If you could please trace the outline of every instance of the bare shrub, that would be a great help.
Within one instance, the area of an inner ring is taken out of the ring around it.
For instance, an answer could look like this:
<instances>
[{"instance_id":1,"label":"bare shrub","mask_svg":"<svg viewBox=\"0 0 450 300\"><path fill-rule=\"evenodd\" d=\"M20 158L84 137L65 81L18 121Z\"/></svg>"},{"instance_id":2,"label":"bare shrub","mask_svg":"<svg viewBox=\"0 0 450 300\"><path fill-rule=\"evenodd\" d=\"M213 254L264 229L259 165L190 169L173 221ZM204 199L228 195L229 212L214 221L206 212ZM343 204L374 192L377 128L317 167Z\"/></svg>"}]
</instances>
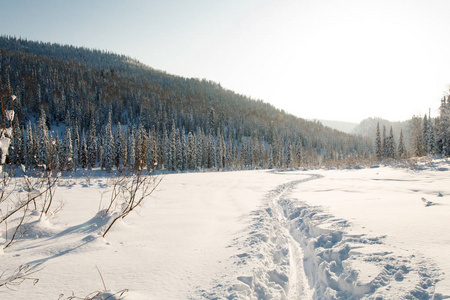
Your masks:
<instances>
[{"instance_id":1,"label":"bare shrub","mask_svg":"<svg viewBox=\"0 0 450 300\"><path fill-rule=\"evenodd\" d=\"M138 171L131 174L121 174L114 178L112 184L112 190L110 200L108 206L104 211L104 215L111 215L111 220L108 224L103 234L104 238L113 226L119 219L123 219L131 212L144 203L145 199L153 193L161 181L163 177L152 175L151 170L147 176L142 171Z\"/></svg>"},{"instance_id":2,"label":"bare shrub","mask_svg":"<svg viewBox=\"0 0 450 300\"><path fill-rule=\"evenodd\" d=\"M20 265L12 274L8 275L4 274L7 272L3 272L0 276L0 287L5 287L9 289L12 289L12 287L18 286L24 282L25 281L32 281L34 285L35 284L39 281L39 279L32 277L33 274L41 270L42 269L37 269L36 265L33 266L29 265Z\"/></svg>"}]
</instances>

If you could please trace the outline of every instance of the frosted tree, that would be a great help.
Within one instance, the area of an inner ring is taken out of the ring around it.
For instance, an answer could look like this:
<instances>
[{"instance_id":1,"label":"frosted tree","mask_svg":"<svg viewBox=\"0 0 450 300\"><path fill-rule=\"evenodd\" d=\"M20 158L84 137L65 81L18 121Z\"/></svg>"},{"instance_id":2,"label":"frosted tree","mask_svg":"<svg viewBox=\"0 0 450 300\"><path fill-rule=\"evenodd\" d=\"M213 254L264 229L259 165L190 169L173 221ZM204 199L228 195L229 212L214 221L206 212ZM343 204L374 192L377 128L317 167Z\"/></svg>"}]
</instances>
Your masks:
<instances>
[{"instance_id":1,"label":"frosted tree","mask_svg":"<svg viewBox=\"0 0 450 300\"><path fill-rule=\"evenodd\" d=\"M125 166L126 150L126 145L124 142L123 138L123 134L120 122L119 122L117 127L116 136L115 143L116 141L115 148L115 164L117 169L121 172L123 171Z\"/></svg>"},{"instance_id":2,"label":"frosted tree","mask_svg":"<svg viewBox=\"0 0 450 300\"><path fill-rule=\"evenodd\" d=\"M108 117L108 121L105 127L103 139L103 144L102 165L103 169L109 172L112 170L114 163L114 138L112 130L111 117L111 112L110 112Z\"/></svg>"},{"instance_id":3,"label":"frosted tree","mask_svg":"<svg viewBox=\"0 0 450 300\"><path fill-rule=\"evenodd\" d=\"M435 136L435 131L433 122L429 114L428 119L428 123L427 142L427 152L433 154L435 153L435 145L436 141Z\"/></svg>"},{"instance_id":4,"label":"frosted tree","mask_svg":"<svg viewBox=\"0 0 450 300\"><path fill-rule=\"evenodd\" d=\"M168 134L166 129L164 126L163 130L162 147L162 164L166 169L170 169L169 165L170 153L169 154L170 148L170 144Z\"/></svg>"},{"instance_id":5,"label":"frosted tree","mask_svg":"<svg viewBox=\"0 0 450 300\"><path fill-rule=\"evenodd\" d=\"M382 139L382 157L385 158L389 157L389 151L388 138L386 132L386 128L383 124Z\"/></svg>"},{"instance_id":6,"label":"frosted tree","mask_svg":"<svg viewBox=\"0 0 450 300\"><path fill-rule=\"evenodd\" d=\"M391 125L389 136L387 137L387 141L385 146L386 150L386 157L391 158L395 158L396 150L395 142L393 133L393 129Z\"/></svg>"},{"instance_id":7,"label":"frosted tree","mask_svg":"<svg viewBox=\"0 0 450 300\"><path fill-rule=\"evenodd\" d=\"M180 141L181 161L181 170L186 170L187 168L187 154L186 147L187 141L185 133L185 129L183 128L181 132Z\"/></svg>"},{"instance_id":8,"label":"frosted tree","mask_svg":"<svg viewBox=\"0 0 450 300\"><path fill-rule=\"evenodd\" d=\"M380 129L380 122L378 122L377 125L377 131L375 139L375 154L380 161L383 158L382 145Z\"/></svg>"},{"instance_id":9,"label":"frosted tree","mask_svg":"<svg viewBox=\"0 0 450 300\"><path fill-rule=\"evenodd\" d=\"M0 160L0 173L3 173L3 167L6 161L6 159L13 135L12 123L14 119L15 114L14 110L8 110L2 109L2 126L0 134L0 149L1 153ZM14 102L17 98L13 95L11 98L11 102ZM4 108L3 97L2 99L2 108Z\"/></svg>"},{"instance_id":10,"label":"frosted tree","mask_svg":"<svg viewBox=\"0 0 450 300\"><path fill-rule=\"evenodd\" d=\"M87 153L88 154L87 161L87 168L90 170L96 166L98 148L97 141L96 128L95 119L92 119L90 132L89 133L89 138L87 148L88 146Z\"/></svg>"},{"instance_id":11,"label":"frosted tree","mask_svg":"<svg viewBox=\"0 0 450 300\"><path fill-rule=\"evenodd\" d=\"M207 168L216 168L217 164L216 155L216 148L214 139L212 133L210 132L208 136L207 143L207 154L208 158L207 163Z\"/></svg>"},{"instance_id":12,"label":"frosted tree","mask_svg":"<svg viewBox=\"0 0 450 300\"><path fill-rule=\"evenodd\" d=\"M37 162L37 156L36 151L37 147L35 141L35 140L32 127L31 122L30 120L27 127L26 144L25 142L26 148L25 146L24 151L26 154L25 161L27 168L31 168L36 166Z\"/></svg>"},{"instance_id":13,"label":"frosted tree","mask_svg":"<svg viewBox=\"0 0 450 300\"><path fill-rule=\"evenodd\" d=\"M128 134L127 151L128 157L127 162L128 160L128 166L129 170L134 170L136 166L136 154L135 156L136 143L135 139L134 130L129 130L131 131L129 135Z\"/></svg>"},{"instance_id":14,"label":"frosted tree","mask_svg":"<svg viewBox=\"0 0 450 300\"><path fill-rule=\"evenodd\" d=\"M191 170L195 169L196 163L196 146L195 139L194 135L190 132L188 134L186 150L187 158L187 168Z\"/></svg>"},{"instance_id":15,"label":"frosted tree","mask_svg":"<svg viewBox=\"0 0 450 300\"><path fill-rule=\"evenodd\" d=\"M273 169L274 168L273 159L273 154L272 145L269 145L268 154L268 165L267 165L269 169Z\"/></svg>"},{"instance_id":16,"label":"frosted tree","mask_svg":"<svg viewBox=\"0 0 450 300\"><path fill-rule=\"evenodd\" d=\"M410 121L409 127L411 140L410 139L412 155L416 156L422 156L423 154L423 139L422 120L421 118L417 116L413 116L413 117Z\"/></svg>"},{"instance_id":17,"label":"frosted tree","mask_svg":"<svg viewBox=\"0 0 450 300\"><path fill-rule=\"evenodd\" d=\"M45 110L41 110L41 115L38 122L37 131L38 144L37 153L37 160L38 164L43 166L48 164L49 142L48 132L48 128L46 122L46 115L44 111Z\"/></svg>"},{"instance_id":18,"label":"frosted tree","mask_svg":"<svg viewBox=\"0 0 450 300\"><path fill-rule=\"evenodd\" d=\"M86 169L88 166L88 149L85 134L83 131L81 142L80 153L79 157L80 159L80 164L81 168Z\"/></svg>"},{"instance_id":19,"label":"frosted tree","mask_svg":"<svg viewBox=\"0 0 450 300\"><path fill-rule=\"evenodd\" d=\"M80 146L80 137L78 127L77 123L76 125L75 123L73 127L72 125L72 135L73 155L73 167L75 171L79 166L80 164L79 160Z\"/></svg>"},{"instance_id":20,"label":"frosted tree","mask_svg":"<svg viewBox=\"0 0 450 300\"><path fill-rule=\"evenodd\" d=\"M22 139L22 133L18 121L16 117L12 122L13 131L12 136L15 137L11 140L11 144L10 148L9 153L10 160L12 164L17 166L23 164L23 155L22 150L23 152Z\"/></svg>"},{"instance_id":21,"label":"frosted tree","mask_svg":"<svg viewBox=\"0 0 450 300\"><path fill-rule=\"evenodd\" d=\"M169 142L169 149L167 167L168 169L173 171L177 169L177 130L173 121L172 128L170 133Z\"/></svg>"},{"instance_id":22,"label":"frosted tree","mask_svg":"<svg viewBox=\"0 0 450 300\"><path fill-rule=\"evenodd\" d=\"M437 149L440 154L444 156L450 156L450 104L449 100L450 96L446 100L445 96L441 101L441 105L439 111L440 115L438 121L438 127L436 141Z\"/></svg>"},{"instance_id":23,"label":"frosted tree","mask_svg":"<svg viewBox=\"0 0 450 300\"><path fill-rule=\"evenodd\" d=\"M66 130L61 151L62 152L61 159L61 168L66 171L72 171L73 169L73 150L72 141L71 130L70 128L66 128Z\"/></svg>"},{"instance_id":24,"label":"frosted tree","mask_svg":"<svg viewBox=\"0 0 450 300\"><path fill-rule=\"evenodd\" d=\"M397 157L400 158L405 158L407 153L406 148L404 142L404 140L402 131L401 129L398 144L397 153Z\"/></svg>"},{"instance_id":25,"label":"frosted tree","mask_svg":"<svg viewBox=\"0 0 450 300\"><path fill-rule=\"evenodd\" d=\"M50 138L50 151L51 160L50 169L53 170L60 170L60 156L61 156L60 152L61 146L58 134L56 132L54 137Z\"/></svg>"},{"instance_id":26,"label":"frosted tree","mask_svg":"<svg viewBox=\"0 0 450 300\"><path fill-rule=\"evenodd\" d=\"M217 139L217 153L218 159L217 157L218 163L218 167L221 169L225 168L227 166L226 157L226 146L225 141L223 136L219 131Z\"/></svg>"},{"instance_id":27,"label":"frosted tree","mask_svg":"<svg viewBox=\"0 0 450 300\"><path fill-rule=\"evenodd\" d=\"M138 126L136 140L136 169L139 170L143 170L146 166L147 144L147 136L146 131L143 126L142 122L140 122Z\"/></svg>"}]
</instances>

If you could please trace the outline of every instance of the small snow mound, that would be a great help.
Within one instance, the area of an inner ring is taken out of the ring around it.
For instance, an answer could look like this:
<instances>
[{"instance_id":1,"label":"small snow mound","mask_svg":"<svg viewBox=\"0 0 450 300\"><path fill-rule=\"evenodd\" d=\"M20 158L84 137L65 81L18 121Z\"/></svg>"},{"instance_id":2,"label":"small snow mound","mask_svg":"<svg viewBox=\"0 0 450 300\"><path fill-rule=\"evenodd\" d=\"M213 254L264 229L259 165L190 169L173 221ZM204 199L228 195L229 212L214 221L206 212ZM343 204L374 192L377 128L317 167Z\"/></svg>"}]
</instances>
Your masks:
<instances>
[{"instance_id":1,"label":"small snow mound","mask_svg":"<svg viewBox=\"0 0 450 300\"><path fill-rule=\"evenodd\" d=\"M46 238L55 236L59 231L59 227L55 226L49 222L49 220L42 218L35 217L33 221L30 221L21 225L17 233L21 238ZM8 229L8 232L3 234L9 237L13 236L13 235L17 228L17 225Z\"/></svg>"}]
</instances>

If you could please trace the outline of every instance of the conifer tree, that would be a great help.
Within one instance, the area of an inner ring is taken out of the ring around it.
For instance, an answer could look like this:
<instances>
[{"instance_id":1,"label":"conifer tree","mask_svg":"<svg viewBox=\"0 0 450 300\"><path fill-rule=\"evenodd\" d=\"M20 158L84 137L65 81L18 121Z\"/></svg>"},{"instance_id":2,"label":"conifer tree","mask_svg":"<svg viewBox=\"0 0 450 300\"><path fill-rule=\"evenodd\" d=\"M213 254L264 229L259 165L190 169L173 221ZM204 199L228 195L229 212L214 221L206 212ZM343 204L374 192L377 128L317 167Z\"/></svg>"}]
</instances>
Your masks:
<instances>
[{"instance_id":1,"label":"conifer tree","mask_svg":"<svg viewBox=\"0 0 450 300\"><path fill-rule=\"evenodd\" d=\"M136 145L135 147L136 142L135 139L134 130L130 130L130 134L128 136L127 148L128 156L128 160L127 158L128 164L128 169L131 170L135 170L136 164L136 158L135 153Z\"/></svg>"},{"instance_id":2,"label":"conifer tree","mask_svg":"<svg viewBox=\"0 0 450 300\"><path fill-rule=\"evenodd\" d=\"M428 117L428 131L427 136L428 140L427 147L427 152L431 154L435 154L435 142L436 144L435 135L435 131L433 122L429 114Z\"/></svg>"},{"instance_id":3,"label":"conifer tree","mask_svg":"<svg viewBox=\"0 0 450 300\"><path fill-rule=\"evenodd\" d=\"M116 141L115 148L115 165L117 169L121 172L124 170L125 165L125 161L124 161L126 156L125 153L125 145L123 142L123 138L122 136L123 134L120 122L118 123L117 129L115 143Z\"/></svg>"},{"instance_id":4,"label":"conifer tree","mask_svg":"<svg viewBox=\"0 0 450 300\"><path fill-rule=\"evenodd\" d=\"M188 169L192 170L195 169L196 163L196 150L195 152L196 147L194 135L190 132L188 134L186 150L187 158L187 169Z\"/></svg>"},{"instance_id":5,"label":"conifer tree","mask_svg":"<svg viewBox=\"0 0 450 300\"><path fill-rule=\"evenodd\" d=\"M46 115L44 111L45 110L41 110L41 115L38 122L37 133L38 142L37 155L37 161L39 165L47 165L48 163L49 144L48 133L48 128L46 124Z\"/></svg>"},{"instance_id":6,"label":"conifer tree","mask_svg":"<svg viewBox=\"0 0 450 300\"><path fill-rule=\"evenodd\" d=\"M411 147L412 155L417 156L422 156L423 154L423 137L422 122L421 118L417 116L413 116L413 117L410 121L410 125Z\"/></svg>"},{"instance_id":7,"label":"conifer tree","mask_svg":"<svg viewBox=\"0 0 450 300\"><path fill-rule=\"evenodd\" d=\"M400 158L405 158L407 153L404 143L404 140L402 130L400 132L398 148L397 149L397 157Z\"/></svg>"},{"instance_id":8,"label":"conifer tree","mask_svg":"<svg viewBox=\"0 0 450 300\"><path fill-rule=\"evenodd\" d=\"M268 167L269 169L273 169L274 168L273 159L273 154L272 145L269 145L268 156Z\"/></svg>"},{"instance_id":9,"label":"conifer tree","mask_svg":"<svg viewBox=\"0 0 450 300\"><path fill-rule=\"evenodd\" d=\"M391 125L390 132L390 133L387 139L387 157L392 159L395 158L396 151L394 150L396 149L392 126Z\"/></svg>"},{"instance_id":10,"label":"conifer tree","mask_svg":"<svg viewBox=\"0 0 450 300\"><path fill-rule=\"evenodd\" d=\"M386 128L383 124L382 139L382 157L385 158L389 157L389 151L388 138L386 132Z\"/></svg>"},{"instance_id":11,"label":"conifer tree","mask_svg":"<svg viewBox=\"0 0 450 300\"><path fill-rule=\"evenodd\" d=\"M51 158L50 169L53 170L61 170L60 159L60 153L61 145L58 133L56 132L54 137L50 139L50 154Z\"/></svg>"},{"instance_id":12,"label":"conifer tree","mask_svg":"<svg viewBox=\"0 0 450 300\"><path fill-rule=\"evenodd\" d=\"M72 127L71 133L72 133L73 156L73 168L74 170L78 169L80 164L79 160L80 160L79 156L80 150L80 142L81 144L80 137L78 128L78 124L76 122Z\"/></svg>"},{"instance_id":13,"label":"conifer tree","mask_svg":"<svg viewBox=\"0 0 450 300\"><path fill-rule=\"evenodd\" d=\"M88 148L86 140L85 133L83 132L81 141L80 154L80 164L81 168L86 169L88 166Z\"/></svg>"},{"instance_id":14,"label":"conifer tree","mask_svg":"<svg viewBox=\"0 0 450 300\"><path fill-rule=\"evenodd\" d=\"M73 169L73 150L72 143L71 130L70 128L66 128L66 130L63 142L63 146L61 150L62 153L61 158L62 158L60 162L61 166L62 169L66 171L72 171Z\"/></svg>"},{"instance_id":15,"label":"conifer tree","mask_svg":"<svg viewBox=\"0 0 450 300\"><path fill-rule=\"evenodd\" d=\"M96 127L95 120L93 117L91 124L91 128L89 134L89 139L87 147L88 147L87 152L88 155L87 160L87 168L90 170L96 166L97 158L98 147L97 142Z\"/></svg>"},{"instance_id":16,"label":"conifer tree","mask_svg":"<svg viewBox=\"0 0 450 300\"><path fill-rule=\"evenodd\" d=\"M25 151L27 156L25 160L27 168L31 169L37 166L37 146L35 143L35 138L33 134L33 130L32 128L31 121L29 121L29 123L27 127L27 131L26 146L24 149L24 153Z\"/></svg>"},{"instance_id":17,"label":"conifer tree","mask_svg":"<svg viewBox=\"0 0 450 300\"><path fill-rule=\"evenodd\" d=\"M114 162L114 138L112 130L111 117L111 112L110 112L108 117L108 121L105 127L103 139L103 144L102 165L103 169L109 172L112 170Z\"/></svg>"}]
</instances>

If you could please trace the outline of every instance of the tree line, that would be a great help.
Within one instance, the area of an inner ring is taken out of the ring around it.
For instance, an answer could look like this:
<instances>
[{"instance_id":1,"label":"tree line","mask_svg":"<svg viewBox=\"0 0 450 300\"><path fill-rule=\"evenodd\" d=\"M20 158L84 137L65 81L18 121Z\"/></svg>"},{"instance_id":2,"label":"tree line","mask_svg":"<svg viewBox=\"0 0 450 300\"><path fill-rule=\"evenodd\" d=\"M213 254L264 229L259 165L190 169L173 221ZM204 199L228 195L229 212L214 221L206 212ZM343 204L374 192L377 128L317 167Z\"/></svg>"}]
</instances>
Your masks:
<instances>
[{"instance_id":1,"label":"tree line","mask_svg":"<svg viewBox=\"0 0 450 300\"><path fill-rule=\"evenodd\" d=\"M225 168L230 169L319 165L328 162L371 157L374 151L372 143L369 139L349 135L324 126L320 123L298 118L259 100L255 100L226 89L211 81L174 76L148 67L128 57L95 50L25 40L12 37L0 37L0 85L3 95L17 95L18 101L11 107L18 115L17 122L14 126L16 140L12 155L9 160L12 164L25 163L31 166L45 165L64 170L74 168L134 169L156 164L157 168L176 170L203 168Z\"/></svg>"},{"instance_id":2,"label":"tree line","mask_svg":"<svg viewBox=\"0 0 450 300\"><path fill-rule=\"evenodd\" d=\"M403 132L401 130L397 146L395 142L392 127L390 129L390 133L386 135L386 128L384 125L381 133L378 123L375 140L375 152L376 156L379 160L386 159L400 159L412 156L417 157L428 155L438 155L447 158L450 154L450 96L446 96L441 99L441 104L439 110L439 115L435 118L431 118L430 114L426 114L422 117L418 116L413 116L409 122L409 127L410 149L406 149L404 142Z\"/></svg>"}]
</instances>

